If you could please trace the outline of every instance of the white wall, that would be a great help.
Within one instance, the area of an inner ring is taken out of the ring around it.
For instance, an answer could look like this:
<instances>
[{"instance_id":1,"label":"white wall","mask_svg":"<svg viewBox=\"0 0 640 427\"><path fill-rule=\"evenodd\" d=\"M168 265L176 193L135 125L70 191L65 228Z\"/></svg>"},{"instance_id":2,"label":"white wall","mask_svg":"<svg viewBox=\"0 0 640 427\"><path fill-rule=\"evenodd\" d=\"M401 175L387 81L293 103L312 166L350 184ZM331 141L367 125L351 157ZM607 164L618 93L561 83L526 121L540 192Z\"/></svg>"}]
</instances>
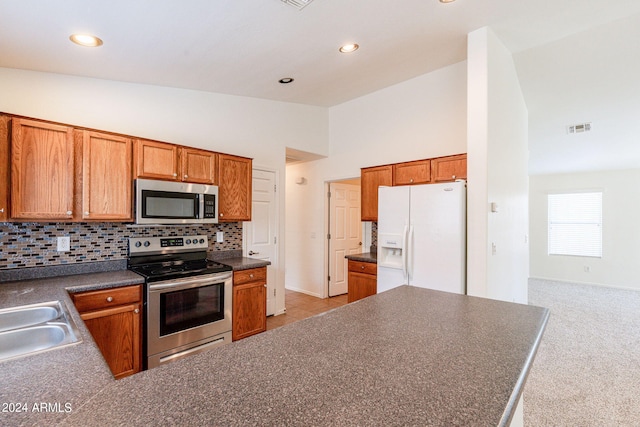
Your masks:
<instances>
[{"instance_id":1,"label":"white wall","mask_svg":"<svg viewBox=\"0 0 640 427\"><path fill-rule=\"evenodd\" d=\"M360 176L360 168L365 167L466 152L466 62L461 62L330 108L329 113L330 135L330 150L328 158L287 167L287 270L286 287L318 296L325 295L327 283L325 227L327 207L324 183L329 181ZM297 186L293 183L296 176L306 176L308 185ZM300 206L305 206L306 210L295 210Z\"/></svg>"},{"instance_id":2,"label":"white wall","mask_svg":"<svg viewBox=\"0 0 640 427\"><path fill-rule=\"evenodd\" d=\"M604 171L571 174L539 175L531 176L530 187L531 276L534 277L626 288L640 289L640 222L637 217L640 206L640 194L637 190L640 185L640 169ZM547 254L548 235L547 230L547 193L581 191L584 190L603 190L603 258L551 255ZM585 266L590 267L590 272L585 272Z\"/></svg>"},{"instance_id":3,"label":"white wall","mask_svg":"<svg viewBox=\"0 0 640 427\"><path fill-rule=\"evenodd\" d=\"M325 108L204 92L147 85L134 84L4 68L0 68L0 112L15 114L191 146L254 158L254 165L277 170L281 177L285 176L285 147L324 155L328 154L328 110ZM284 267L285 257L281 256L279 268L281 280L276 286L283 292L277 292L276 311L284 309ZM285 192L279 192L279 212L285 212ZM285 254L285 238L280 238L279 254ZM285 230L285 216L281 215L279 230Z\"/></svg>"},{"instance_id":4,"label":"white wall","mask_svg":"<svg viewBox=\"0 0 640 427\"><path fill-rule=\"evenodd\" d=\"M468 183L468 269L467 288L468 294L510 301L527 303L527 281L529 273L528 232L528 182L527 163L528 157L527 110L519 84L511 53L489 28L482 28L468 35ZM489 212L492 201L498 205L498 213Z\"/></svg>"}]
</instances>

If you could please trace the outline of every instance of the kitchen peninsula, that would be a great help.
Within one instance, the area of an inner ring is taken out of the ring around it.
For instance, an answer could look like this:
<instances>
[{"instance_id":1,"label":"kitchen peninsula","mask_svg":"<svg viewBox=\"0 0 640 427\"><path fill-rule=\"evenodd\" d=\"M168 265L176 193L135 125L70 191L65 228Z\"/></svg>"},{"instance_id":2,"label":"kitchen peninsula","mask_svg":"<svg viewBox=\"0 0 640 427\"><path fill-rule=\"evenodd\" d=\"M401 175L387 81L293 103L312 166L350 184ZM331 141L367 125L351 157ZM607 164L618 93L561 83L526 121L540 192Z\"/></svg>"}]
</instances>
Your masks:
<instances>
[{"instance_id":1,"label":"kitchen peninsula","mask_svg":"<svg viewBox=\"0 0 640 427\"><path fill-rule=\"evenodd\" d=\"M549 315L547 309L410 287L402 286L314 317L236 342L213 351L197 355L119 380L105 380L105 369L94 364L83 365L80 359L70 360L72 367L58 364L47 367L47 378L39 381L25 372L25 379L4 371L12 365L0 366L9 382L4 382L2 397L11 401L38 401L52 399L74 402L67 414L0 414L0 424L52 424L49 420L74 425L416 425L508 425L523 388ZM63 389L74 375L89 376L88 369L99 380L84 390ZM19 364L39 363L46 364L49 358L21 358ZM51 356L65 349L48 352Z\"/></svg>"}]
</instances>

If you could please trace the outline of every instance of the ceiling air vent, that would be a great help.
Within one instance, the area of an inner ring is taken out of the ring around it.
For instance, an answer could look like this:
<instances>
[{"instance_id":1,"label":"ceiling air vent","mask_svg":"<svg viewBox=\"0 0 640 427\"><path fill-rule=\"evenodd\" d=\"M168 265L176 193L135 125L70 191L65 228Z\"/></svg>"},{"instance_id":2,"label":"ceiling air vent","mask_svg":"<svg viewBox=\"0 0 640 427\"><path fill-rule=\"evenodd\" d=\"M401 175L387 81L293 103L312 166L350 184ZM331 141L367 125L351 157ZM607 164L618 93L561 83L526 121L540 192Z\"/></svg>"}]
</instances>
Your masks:
<instances>
[{"instance_id":1,"label":"ceiling air vent","mask_svg":"<svg viewBox=\"0 0 640 427\"><path fill-rule=\"evenodd\" d=\"M582 124L577 124L568 126L567 129L567 133L570 134L574 134L587 132L591 131L591 123L580 123Z\"/></svg>"},{"instance_id":2,"label":"ceiling air vent","mask_svg":"<svg viewBox=\"0 0 640 427\"><path fill-rule=\"evenodd\" d=\"M281 1L298 9L299 10L301 10L306 6L314 0L281 0Z\"/></svg>"}]
</instances>

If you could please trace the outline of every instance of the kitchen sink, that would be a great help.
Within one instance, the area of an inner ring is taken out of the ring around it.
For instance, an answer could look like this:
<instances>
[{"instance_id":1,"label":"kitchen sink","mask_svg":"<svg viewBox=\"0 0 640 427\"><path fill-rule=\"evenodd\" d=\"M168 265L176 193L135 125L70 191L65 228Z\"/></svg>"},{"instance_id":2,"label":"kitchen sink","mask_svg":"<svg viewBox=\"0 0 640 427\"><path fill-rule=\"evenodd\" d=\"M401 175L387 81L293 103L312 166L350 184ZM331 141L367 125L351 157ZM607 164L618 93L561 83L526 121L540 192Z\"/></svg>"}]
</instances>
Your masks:
<instances>
[{"instance_id":1,"label":"kitchen sink","mask_svg":"<svg viewBox=\"0 0 640 427\"><path fill-rule=\"evenodd\" d=\"M52 301L44 303L23 306L0 310L0 361L11 359L80 342L78 330L62 301Z\"/></svg>"}]
</instances>

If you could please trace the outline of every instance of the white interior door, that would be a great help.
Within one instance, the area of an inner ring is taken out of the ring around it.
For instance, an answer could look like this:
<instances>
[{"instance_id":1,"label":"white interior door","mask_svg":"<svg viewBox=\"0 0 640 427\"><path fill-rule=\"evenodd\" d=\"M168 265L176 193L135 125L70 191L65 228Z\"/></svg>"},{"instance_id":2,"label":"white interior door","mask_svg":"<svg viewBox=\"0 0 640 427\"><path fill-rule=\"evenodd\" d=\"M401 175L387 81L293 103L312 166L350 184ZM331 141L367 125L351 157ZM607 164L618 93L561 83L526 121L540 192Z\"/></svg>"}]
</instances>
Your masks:
<instances>
[{"instance_id":1,"label":"white interior door","mask_svg":"<svg viewBox=\"0 0 640 427\"><path fill-rule=\"evenodd\" d=\"M258 169L253 169L252 174L252 221L244 223L245 245L245 257L266 260L272 262L267 268L267 315L275 314L275 295L277 279L277 227L276 190L276 175L274 171L270 171Z\"/></svg>"},{"instance_id":2,"label":"white interior door","mask_svg":"<svg viewBox=\"0 0 640 427\"><path fill-rule=\"evenodd\" d=\"M329 297L347 293L348 289L347 285L348 265L344 255L362 253L362 228L360 218L360 186L351 184L331 183L329 187L330 196L329 253Z\"/></svg>"}]
</instances>

